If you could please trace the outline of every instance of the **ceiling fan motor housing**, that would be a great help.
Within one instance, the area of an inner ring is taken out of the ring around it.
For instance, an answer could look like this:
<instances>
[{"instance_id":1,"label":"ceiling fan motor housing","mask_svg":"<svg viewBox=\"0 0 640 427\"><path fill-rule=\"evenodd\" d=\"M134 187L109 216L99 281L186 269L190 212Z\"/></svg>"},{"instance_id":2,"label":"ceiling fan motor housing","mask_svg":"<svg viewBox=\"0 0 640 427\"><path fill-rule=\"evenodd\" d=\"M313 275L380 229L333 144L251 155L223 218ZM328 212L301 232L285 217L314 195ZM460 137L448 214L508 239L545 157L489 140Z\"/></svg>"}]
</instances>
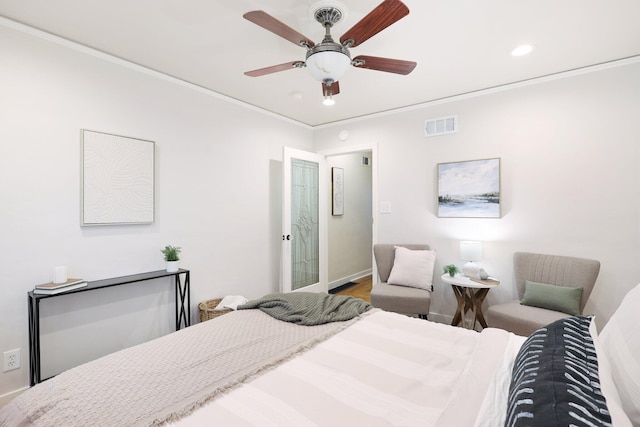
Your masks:
<instances>
[{"instance_id":1,"label":"ceiling fan motor housing","mask_svg":"<svg viewBox=\"0 0 640 427\"><path fill-rule=\"evenodd\" d=\"M348 48L334 41L329 30L334 24L342 19L343 14L340 9L333 7L324 7L316 10L314 14L316 20L324 26L326 30L325 36L322 42L315 45L307 50L306 59L306 66L314 78L328 85L338 81L346 71L351 64L351 56Z\"/></svg>"}]
</instances>

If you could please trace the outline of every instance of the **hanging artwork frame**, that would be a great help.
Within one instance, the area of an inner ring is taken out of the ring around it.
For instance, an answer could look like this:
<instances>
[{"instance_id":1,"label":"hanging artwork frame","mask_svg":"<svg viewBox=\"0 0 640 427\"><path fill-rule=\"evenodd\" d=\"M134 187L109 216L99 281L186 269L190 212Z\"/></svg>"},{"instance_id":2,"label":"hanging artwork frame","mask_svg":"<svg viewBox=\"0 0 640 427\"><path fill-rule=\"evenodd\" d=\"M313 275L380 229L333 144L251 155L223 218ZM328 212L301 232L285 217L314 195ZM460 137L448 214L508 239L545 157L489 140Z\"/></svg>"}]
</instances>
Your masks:
<instances>
[{"instance_id":1,"label":"hanging artwork frame","mask_svg":"<svg viewBox=\"0 0 640 427\"><path fill-rule=\"evenodd\" d=\"M501 195L501 176L500 172L501 164L500 158L485 159L445 163L438 164L438 189L437 216L441 218L500 218L502 210Z\"/></svg>"},{"instance_id":2,"label":"hanging artwork frame","mask_svg":"<svg viewBox=\"0 0 640 427\"><path fill-rule=\"evenodd\" d=\"M344 214L344 169L336 167L331 167L332 191L332 216L339 216Z\"/></svg>"},{"instance_id":3,"label":"hanging artwork frame","mask_svg":"<svg viewBox=\"0 0 640 427\"><path fill-rule=\"evenodd\" d=\"M81 129L81 226L137 224L149 224L154 222L155 188L155 142L141 139Z\"/></svg>"}]
</instances>

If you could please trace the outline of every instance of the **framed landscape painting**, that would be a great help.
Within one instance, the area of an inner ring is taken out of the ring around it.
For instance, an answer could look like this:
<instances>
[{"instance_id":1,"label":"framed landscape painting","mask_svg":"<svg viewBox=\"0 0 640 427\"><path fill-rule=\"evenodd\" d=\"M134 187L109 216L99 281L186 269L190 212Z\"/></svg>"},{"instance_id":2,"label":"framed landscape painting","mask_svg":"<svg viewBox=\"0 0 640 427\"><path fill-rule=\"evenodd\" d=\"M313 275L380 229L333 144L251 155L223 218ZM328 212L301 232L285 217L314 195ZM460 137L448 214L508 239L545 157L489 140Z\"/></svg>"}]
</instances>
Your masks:
<instances>
[{"instance_id":1,"label":"framed landscape painting","mask_svg":"<svg viewBox=\"0 0 640 427\"><path fill-rule=\"evenodd\" d=\"M438 217L447 218L501 218L500 179L500 158L489 159L446 163L438 163Z\"/></svg>"}]
</instances>

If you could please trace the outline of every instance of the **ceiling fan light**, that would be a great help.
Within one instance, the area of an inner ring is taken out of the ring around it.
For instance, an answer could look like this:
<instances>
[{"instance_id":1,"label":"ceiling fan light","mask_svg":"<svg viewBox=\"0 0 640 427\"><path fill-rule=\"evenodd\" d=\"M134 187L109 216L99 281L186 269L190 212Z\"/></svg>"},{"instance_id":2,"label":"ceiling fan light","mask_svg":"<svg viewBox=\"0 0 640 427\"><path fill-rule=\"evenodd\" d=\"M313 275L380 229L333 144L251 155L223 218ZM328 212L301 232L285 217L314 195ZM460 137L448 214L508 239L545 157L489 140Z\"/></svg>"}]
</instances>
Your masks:
<instances>
[{"instance_id":1,"label":"ceiling fan light","mask_svg":"<svg viewBox=\"0 0 640 427\"><path fill-rule=\"evenodd\" d=\"M323 105L328 106L332 106L335 104L335 100L331 97L333 96L326 96L323 101Z\"/></svg>"},{"instance_id":2,"label":"ceiling fan light","mask_svg":"<svg viewBox=\"0 0 640 427\"><path fill-rule=\"evenodd\" d=\"M335 82L339 81L351 64L351 58L342 52L330 51L320 51L309 56L306 60L306 67L314 78L319 81L324 82L328 81Z\"/></svg>"}]
</instances>

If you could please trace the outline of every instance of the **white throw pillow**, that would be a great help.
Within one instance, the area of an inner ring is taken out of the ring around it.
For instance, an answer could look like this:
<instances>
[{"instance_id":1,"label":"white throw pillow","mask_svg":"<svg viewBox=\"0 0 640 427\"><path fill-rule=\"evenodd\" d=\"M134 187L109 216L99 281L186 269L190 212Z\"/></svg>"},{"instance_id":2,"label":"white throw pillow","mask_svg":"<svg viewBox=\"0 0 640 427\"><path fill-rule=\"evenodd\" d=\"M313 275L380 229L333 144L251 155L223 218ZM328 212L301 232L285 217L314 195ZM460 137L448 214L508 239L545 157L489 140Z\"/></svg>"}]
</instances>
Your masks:
<instances>
[{"instance_id":1,"label":"white throw pillow","mask_svg":"<svg viewBox=\"0 0 640 427\"><path fill-rule=\"evenodd\" d=\"M434 266L436 255L435 251L429 250L412 250L402 247L395 247L395 257L393 266L387 282L389 284L405 286L425 289L431 291L433 278Z\"/></svg>"},{"instance_id":2,"label":"white throw pillow","mask_svg":"<svg viewBox=\"0 0 640 427\"><path fill-rule=\"evenodd\" d=\"M640 357L640 330L637 326L638 307L640 307L640 285L638 285L626 294L621 304L600 333L600 342L609 362L613 378L625 412L634 425L640 425Z\"/></svg>"},{"instance_id":3,"label":"white throw pillow","mask_svg":"<svg viewBox=\"0 0 640 427\"><path fill-rule=\"evenodd\" d=\"M219 311L228 309L237 310L238 305L243 305L247 303L248 299L243 296L235 295L226 295L214 309Z\"/></svg>"}]
</instances>

